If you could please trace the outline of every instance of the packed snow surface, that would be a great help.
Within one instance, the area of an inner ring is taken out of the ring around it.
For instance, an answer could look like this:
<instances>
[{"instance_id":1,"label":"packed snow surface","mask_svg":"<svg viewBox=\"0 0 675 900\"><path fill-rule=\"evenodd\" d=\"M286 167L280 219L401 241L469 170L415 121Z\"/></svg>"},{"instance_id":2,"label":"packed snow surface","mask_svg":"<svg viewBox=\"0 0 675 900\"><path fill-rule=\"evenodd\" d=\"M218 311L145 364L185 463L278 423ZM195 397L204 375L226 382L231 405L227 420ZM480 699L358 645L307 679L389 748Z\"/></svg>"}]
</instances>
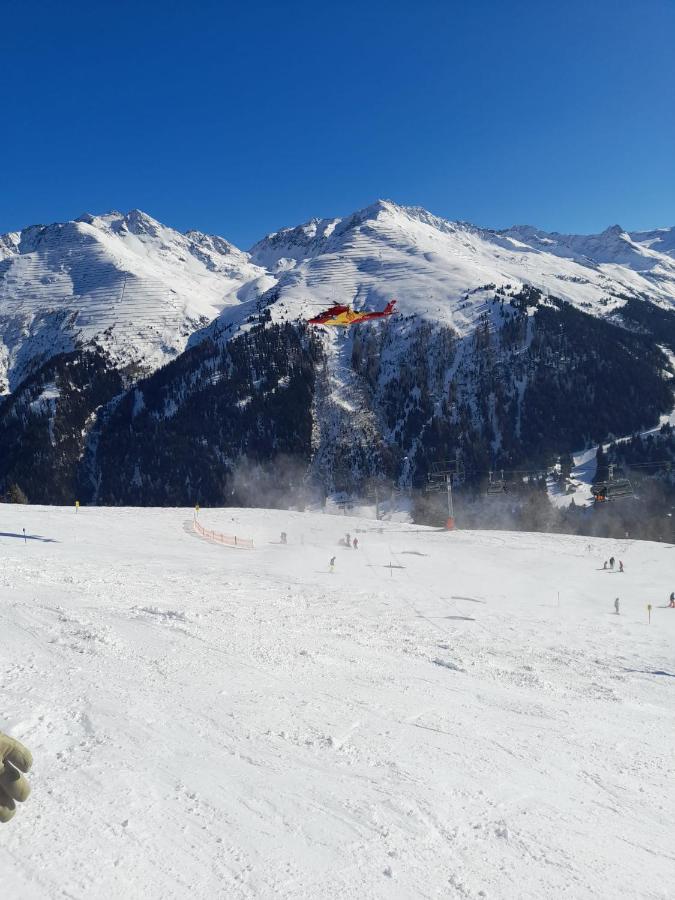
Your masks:
<instances>
[{"instance_id":1,"label":"packed snow surface","mask_svg":"<svg viewBox=\"0 0 675 900\"><path fill-rule=\"evenodd\" d=\"M651 543L495 532L447 532L349 517L252 510L202 510L204 527L255 539L255 550L229 549L195 535L188 510L0 507L1 726L34 751L33 795L0 834L3 896L29 898L420 898L672 897L675 880L673 757L675 750L675 611L664 608L673 584L675 547ZM624 560L626 573L601 571L609 556ZM338 544L347 529L360 540L358 551Z\"/></svg>"}]
</instances>

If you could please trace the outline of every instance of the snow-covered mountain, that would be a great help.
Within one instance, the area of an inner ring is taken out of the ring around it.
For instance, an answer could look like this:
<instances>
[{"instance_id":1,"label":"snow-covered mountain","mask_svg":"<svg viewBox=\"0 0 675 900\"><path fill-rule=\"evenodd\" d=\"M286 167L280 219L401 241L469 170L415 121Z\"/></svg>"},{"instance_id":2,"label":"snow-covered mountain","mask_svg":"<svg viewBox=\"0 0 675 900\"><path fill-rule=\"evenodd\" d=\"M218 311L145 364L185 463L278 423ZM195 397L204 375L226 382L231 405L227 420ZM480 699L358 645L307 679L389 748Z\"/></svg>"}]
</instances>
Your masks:
<instances>
[{"instance_id":1,"label":"snow-covered mountain","mask_svg":"<svg viewBox=\"0 0 675 900\"><path fill-rule=\"evenodd\" d=\"M278 315L310 316L315 303L352 302L356 307L376 305L396 295L402 315L412 314L453 327L462 335L473 328L482 310L480 287L531 285L593 314L606 315L625 304L628 298L645 298L665 307L675 306L675 259L669 254L675 245L675 229L629 235L616 225L597 235L585 236L550 234L528 226L496 231L441 219L420 208L404 208L382 200L344 219L317 220L267 236L250 250L252 260L274 273L280 279L275 294Z\"/></svg>"},{"instance_id":2,"label":"snow-covered mountain","mask_svg":"<svg viewBox=\"0 0 675 900\"><path fill-rule=\"evenodd\" d=\"M219 326L242 323L254 310L259 296L273 288L271 312L274 320L308 318L324 303L353 303L356 307L375 306L396 295L400 312L450 326L462 335L472 329L485 308L480 288L507 285L517 289L528 284L597 315L608 315L631 298L645 298L665 307L675 304L675 228L630 234L616 225L593 236L550 234L526 225L500 232L442 219L423 210L380 201L345 218L319 219L266 236L246 254L222 238L192 231L183 234L138 211L83 216L72 222L30 228L0 236L0 392L7 393L55 353L91 343L104 350L114 365L148 373L182 352L191 335L219 316Z\"/></svg>"},{"instance_id":3,"label":"snow-covered mountain","mask_svg":"<svg viewBox=\"0 0 675 900\"><path fill-rule=\"evenodd\" d=\"M261 464L280 455L297 457L305 474L329 490L350 489L378 472L403 485L424 478L432 461L458 452L473 469L544 464L551 456L653 426L672 409L672 364L675 341L675 229L628 233L617 225L592 236L552 234L525 225L497 231L442 219L424 210L381 200L345 218L319 219L270 234L244 253L219 237L170 229L141 212L82 217L73 223L32 228L0 238L0 462L0 492L12 483L30 484L42 501L65 500L75 493L105 502L182 503L197 499L229 503L237 489L231 481L242 457ZM392 296L398 300L396 317L347 331L307 328L306 320L332 303L350 303L356 308L381 308Z\"/></svg>"},{"instance_id":4,"label":"snow-covered mountain","mask_svg":"<svg viewBox=\"0 0 675 900\"><path fill-rule=\"evenodd\" d=\"M632 241L644 247L675 258L675 227L662 228L641 232L633 232L629 235Z\"/></svg>"},{"instance_id":5,"label":"snow-covered mountain","mask_svg":"<svg viewBox=\"0 0 675 900\"><path fill-rule=\"evenodd\" d=\"M54 354L92 344L102 349L117 367L132 366L141 372L149 372L181 352L191 334L220 314L235 313L273 283L263 270L252 264L248 256L223 239L193 231L183 234L163 225L136 209L125 215L115 212L100 216L83 215L76 221L46 226L35 226L0 237L0 394L13 390L21 381Z\"/></svg>"}]
</instances>

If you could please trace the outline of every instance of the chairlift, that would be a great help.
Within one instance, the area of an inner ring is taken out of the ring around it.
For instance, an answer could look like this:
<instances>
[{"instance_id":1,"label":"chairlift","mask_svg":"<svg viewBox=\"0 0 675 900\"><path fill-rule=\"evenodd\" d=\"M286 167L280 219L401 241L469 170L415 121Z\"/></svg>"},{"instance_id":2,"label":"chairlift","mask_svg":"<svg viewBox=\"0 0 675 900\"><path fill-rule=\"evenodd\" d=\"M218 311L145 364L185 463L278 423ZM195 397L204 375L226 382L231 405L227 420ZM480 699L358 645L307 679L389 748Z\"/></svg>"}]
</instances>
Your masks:
<instances>
[{"instance_id":1,"label":"chairlift","mask_svg":"<svg viewBox=\"0 0 675 900\"><path fill-rule=\"evenodd\" d=\"M503 471L502 469L500 478L495 478L495 473L491 471L489 474L489 481L487 487L487 495L493 495L504 494L507 490Z\"/></svg>"},{"instance_id":2,"label":"chairlift","mask_svg":"<svg viewBox=\"0 0 675 900\"><path fill-rule=\"evenodd\" d=\"M607 481L599 483L593 486L591 490L596 503L606 502L612 500L622 499L634 496L633 488L629 479L625 477L620 477L616 478L614 475L614 465L610 465L608 477Z\"/></svg>"}]
</instances>

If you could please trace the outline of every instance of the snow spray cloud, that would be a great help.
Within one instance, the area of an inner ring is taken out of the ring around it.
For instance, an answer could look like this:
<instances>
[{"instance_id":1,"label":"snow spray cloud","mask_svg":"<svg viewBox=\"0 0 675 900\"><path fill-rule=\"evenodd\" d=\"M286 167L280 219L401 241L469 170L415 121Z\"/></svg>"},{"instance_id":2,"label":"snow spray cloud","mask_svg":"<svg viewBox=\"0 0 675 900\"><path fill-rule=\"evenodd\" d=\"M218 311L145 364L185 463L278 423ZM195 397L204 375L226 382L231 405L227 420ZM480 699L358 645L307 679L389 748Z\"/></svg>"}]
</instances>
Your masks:
<instances>
[{"instance_id":1,"label":"snow spray cloud","mask_svg":"<svg viewBox=\"0 0 675 900\"><path fill-rule=\"evenodd\" d=\"M243 456L238 462L230 475L229 484L232 494L232 505L247 507L289 509L303 509L318 498L318 491L309 476L309 468L308 463L297 457L281 454L272 460L255 461Z\"/></svg>"}]
</instances>

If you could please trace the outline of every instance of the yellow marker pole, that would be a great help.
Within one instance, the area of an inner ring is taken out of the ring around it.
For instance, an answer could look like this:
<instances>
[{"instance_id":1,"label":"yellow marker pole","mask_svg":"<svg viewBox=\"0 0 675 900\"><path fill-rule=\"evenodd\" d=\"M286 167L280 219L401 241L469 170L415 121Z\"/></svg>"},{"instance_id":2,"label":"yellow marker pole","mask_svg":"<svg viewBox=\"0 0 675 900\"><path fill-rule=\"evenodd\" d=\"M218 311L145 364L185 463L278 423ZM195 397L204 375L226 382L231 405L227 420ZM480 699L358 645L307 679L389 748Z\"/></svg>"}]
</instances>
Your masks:
<instances>
[{"instance_id":1,"label":"yellow marker pole","mask_svg":"<svg viewBox=\"0 0 675 900\"><path fill-rule=\"evenodd\" d=\"M79 510L80 505L79 500L76 500L75 502L75 506L76 514L80 511Z\"/></svg>"},{"instance_id":2,"label":"yellow marker pole","mask_svg":"<svg viewBox=\"0 0 675 900\"><path fill-rule=\"evenodd\" d=\"M651 620L651 616L652 604L648 604L647 606L648 614L648 622L650 625Z\"/></svg>"},{"instance_id":3,"label":"yellow marker pole","mask_svg":"<svg viewBox=\"0 0 675 900\"><path fill-rule=\"evenodd\" d=\"M194 517L196 521L200 508L199 504L195 504L195 510Z\"/></svg>"}]
</instances>

